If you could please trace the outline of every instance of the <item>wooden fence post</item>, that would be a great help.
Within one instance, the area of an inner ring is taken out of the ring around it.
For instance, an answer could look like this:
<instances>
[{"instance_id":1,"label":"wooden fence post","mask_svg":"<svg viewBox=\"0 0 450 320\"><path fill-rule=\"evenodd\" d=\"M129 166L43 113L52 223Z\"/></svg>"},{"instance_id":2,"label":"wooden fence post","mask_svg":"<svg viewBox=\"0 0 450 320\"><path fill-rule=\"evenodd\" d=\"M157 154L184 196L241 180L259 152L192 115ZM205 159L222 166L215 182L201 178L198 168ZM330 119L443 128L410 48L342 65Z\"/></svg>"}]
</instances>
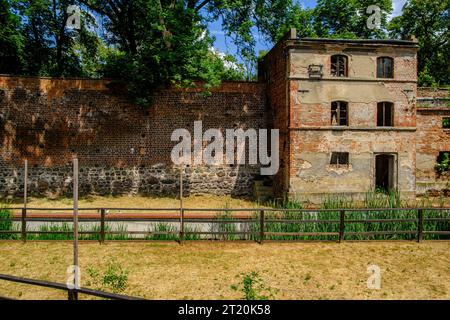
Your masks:
<instances>
[{"instance_id":1,"label":"wooden fence post","mask_svg":"<svg viewBox=\"0 0 450 320\"><path fill-rule=\"evenodd\" d=\"M417 241L419 242L423 240L423 209L418 209L418 224Z\"/></svg>"},{"instance_id":2,"label":"wooden fence post","mask_svg":"<svg viewBox=\"0 0 450 320\"><path fill-rule=\"evenodd\" d=\"M339 235L339 243L341 243L344 239L345 221L345 210L341 210L340 213L340 218Z\"/></svg>"},{"instance_id":3,"label":"wooden fence post","mask_svg":"<svg viewBox=\"0 0 450 320\"><path fill-rule=\"evenodd\" d=\"M21 240L24 242L26 242L26 236L27 238L26 231L26 216L27 210L26 208L22 208L21 225Z\"/></svg>"},{"instance_id":4,"label":"wooden fence post","mask_svg":"<svg viewBox=\"0 0 450 320\"><path fill-rule=\"evenodd\" d=\"M100 242L102 245L105 241L105 217L106 211L105 209L101 209L100 212L101 219L100 222Z\"/></svg>"},{"instance_id":5,"label":"wooden fence post","mask_svg":"<svg viewBox=\"0 0 450 320\"><path fill-rule=\"evenodd\" d=\"M263 244L265 235L264 236L264 231L265 227L264 224L265 214L264 210L261 210L260 213L260 244Z\"/></svg>"}]
</instances>

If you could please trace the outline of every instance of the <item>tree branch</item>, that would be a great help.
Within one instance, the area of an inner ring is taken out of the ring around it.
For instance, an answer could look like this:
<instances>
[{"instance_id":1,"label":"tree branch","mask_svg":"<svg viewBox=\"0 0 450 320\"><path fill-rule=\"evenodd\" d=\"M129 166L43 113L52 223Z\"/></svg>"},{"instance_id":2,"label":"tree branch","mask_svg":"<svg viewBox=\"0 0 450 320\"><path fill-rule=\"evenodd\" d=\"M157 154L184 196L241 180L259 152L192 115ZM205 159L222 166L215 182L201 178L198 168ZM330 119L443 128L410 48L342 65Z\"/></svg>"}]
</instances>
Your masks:
<instances>
[{"instance_id":1,"label":"tree branch","mask_svg":"<svg viewBox=\"0 0 450 320\"><path fill-rule=\"evenodd\" d=\"M199 12L197 11L199 11L206 5L211 1L209 0L204 0L204 1L200 3L196 8L195 6L195 11Z\"/></svg>"}]
</instances>

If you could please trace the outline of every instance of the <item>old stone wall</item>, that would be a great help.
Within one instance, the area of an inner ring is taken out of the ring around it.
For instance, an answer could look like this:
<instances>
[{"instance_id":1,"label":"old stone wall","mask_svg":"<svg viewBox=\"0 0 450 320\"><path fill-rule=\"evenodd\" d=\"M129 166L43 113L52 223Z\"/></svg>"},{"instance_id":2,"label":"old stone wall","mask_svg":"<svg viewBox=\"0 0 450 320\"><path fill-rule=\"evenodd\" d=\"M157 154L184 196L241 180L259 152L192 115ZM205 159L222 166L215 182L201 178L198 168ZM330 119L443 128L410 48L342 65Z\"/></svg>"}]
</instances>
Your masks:
<instances>
[{"instance_id":1,"label":"old stone wall","mask_svg":"<svg viewBox=\"0 0 450 320\"><path fill-rule=\"evenodd\" d=\"M106 80L23 78L1 76L0 81L0 195L21 194L24 159L28 159L29 165L31 194L40 195L58 195L70 192L71 160L77 156L80 164L80 188L82 193L114 194L172 194L176 192L179 172L172 165L170 156L173 146L179 142L171 142L172 131L179 128L187 129L192 133L195 121L203 121L203 132L209 128L228 129L267 128L265 84L236 82L224 83L207 96L199 89L167 89L157 94L151 106L143 107L130 104L117 88L111 90L112 81ZM250 195L252 181L259 171L255 166L243 165L238 166L219 165L187 168L185 174L185 188L187 193L208 193L242 195Z\"/></svg>"},{"instance_id":2,"label":"old stone wall","mask_svg":"<svg viewBox=\"0 0 450 320\"><path fill-rule=\"evenodd\" d=\"M179 180L180 170L172 167L159 165L144 167L131 166L127 167L97 166L93 167L82 165L79 172L79 191L80 195L96 194L101 195L163 195L172 196L179 193ZM259 174L258 168L250 167L209 167L183 168L183 187L184 195L199 194L207 194L245 196L250 195L254 178ZM33 166L28 169L28 191L30 195L51 197L72 195L72 166L67 165L63 166L51 166L45 167ZM9 164L0 163L1 196L14 195L19 197L23 195L23 168Z\"/></svg>"}]
</instances>

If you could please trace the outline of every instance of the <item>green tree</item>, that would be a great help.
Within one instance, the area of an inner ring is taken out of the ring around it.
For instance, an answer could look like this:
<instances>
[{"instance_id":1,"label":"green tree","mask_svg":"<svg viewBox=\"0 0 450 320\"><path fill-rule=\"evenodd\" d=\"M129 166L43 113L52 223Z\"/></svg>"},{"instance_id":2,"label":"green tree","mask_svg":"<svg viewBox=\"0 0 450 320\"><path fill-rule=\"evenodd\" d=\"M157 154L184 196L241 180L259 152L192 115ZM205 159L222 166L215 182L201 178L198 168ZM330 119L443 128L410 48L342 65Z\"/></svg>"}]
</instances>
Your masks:
<instances>
[{"instance_id":1,"label":"green tree","mask_svg":"<svg viewBox=\"0 0 450 320\"><path fill-rule=\"evenodd\" d=\"M279 41L291 28L295 28L297 32L297 36L300 38L311 37L317 37L316 31L314 29L314 9L303 9L299 4L293 3L287 10L285 14L285 18L278 24L272 25L273 31L270 32L271 36L271 43L275 43Z\"/></svg>"},{"instance_id":2,"label":"green tree","mask_svg":"<svg viewBox=\"0 0 450 320\"><path fill-rule=\"evenodd\" d=\"M373 0L319 0L314 11L314 25L317 36L322 37L345 38L385 38L388 16L392 11L392 0L378 0L375 4ZM367 20L374 13L367 13L367 10L370 5L377 5L381 10L381 15L380 28L376 29L369 29L367 26Z\"/></svg>"},{"instance_id":3,"label":"green tree","mask_svg":"<svg viewBox=\"0 0 450 320\"><path fill-rule=\"evenodd\" d=\"M69 14L67 12L68 6L78 2L70 0L38 0L28 1L14 0L14 6L21 16L24 41L23 60L24 62L23 73L31 75L52 76L83 76L92 75L92 72L84 72L83 65L89 64L88 60L94 60L100 45L98 36L90 30L95 23L94 18L84 12L83 11L81 29L69 29L66 25Z\"/></svg>"},{"instance_id":4,"label":"green tree","mask_svg":"<svg viewBox=\"0 0 450 320\"><path fill-rule=\"evenodd\" d=\"M450 57L450 22L449 18L450 0L409 0L404 6L402 15L395 18L390 22L389 28L391 37L406 39L413 35L419 39L419 64L418 68L419 72L419 85L426 86L449 84L450 64L449 55Z\"/></svg>"},{"instance_id":5,"label":"green tree","mask_svg":"<svg viewBox=\"0 0 450 320\"><path fill-rule=\"evenodd\" d=\"M20 17L14 13L13 13L10 1L6 0L0 0L0 73L20 73L22 63L21 59L23 47L23 38L20 29Z\"/></svg>"},{"instance_id":6,"label":"green tree","mask_svg":"<svg viewBox=\"0 0 450 320\"><path fill-rule=\"evenodd\" d=\"M220 20L227 35L238 48L238 53L245 63L244 71L249 79L252 75L256 63L255 46L255 35L258 30L268 41L275 42L280 36L279 30L286 27L294 17L288 13L293 6L293 1L277 0L266 1L260 0L187 0L182 1L142 0L110 0L106 1L94 0L82 0L83 4L96 12L104 20L104 24L109 32L108 43L117 46L118 50L108 57L104 72L106 76L122 78L127 84L130 94L139 103L146 104L154 91L166 85L173 84L184 86L192 85L196 81L204 82L206 88L219 84L221 79L230 77L235 78L243 73L234 74L235 70L224 68L226 61L212 57L210 49L213 44L213 40L206 30L208 22ZM222 67L218 64L222 60ZM217 68L222 68L219 73Z\"/></svg>"}]
</instances>

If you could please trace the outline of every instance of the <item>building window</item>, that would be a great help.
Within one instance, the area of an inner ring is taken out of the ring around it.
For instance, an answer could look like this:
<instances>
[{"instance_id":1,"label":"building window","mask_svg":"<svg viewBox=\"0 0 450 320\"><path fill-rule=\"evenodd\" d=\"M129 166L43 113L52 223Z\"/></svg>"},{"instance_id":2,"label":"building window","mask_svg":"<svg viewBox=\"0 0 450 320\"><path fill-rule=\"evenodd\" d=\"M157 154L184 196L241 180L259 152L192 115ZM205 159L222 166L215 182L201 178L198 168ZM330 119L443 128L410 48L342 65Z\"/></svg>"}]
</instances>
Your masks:
<instances>
[{"instance_id":1,"label":"building window","mask_svg":"<svg viewBox=\"0 0 450 320\"><path fill-rule=\"evenodd\" d=\"M349 165L349 153L347 152L333 152L331 156L330 164L333 165Z\"/></svg>"},{"instance_id":2,"label":"building window","mask_svg":"<svg viewBox=\"0 0 450 320\"><path fill-rule=\"evenodd\" d=\"M331 125L336 126L348 126L348 103L346 102L340 101L336 101L331 103Z\"/></svg>"},{"instance_id":3,"label":"building window","mask_svg":"<svg viewBox=\"0 0 450 320\"><path fill-rule=\"evenodd\" d=\"M445 129L450 129L450 118L446 117L447 118L443 118L442 121L442 127Z\"/></svg>"},{"instance_id":4,"label":"building window","mask_svg":"<svg viewBox=\"0 0 450 320\"><path fill-rule=\"evenodd\" d=\"M341 77L347 77L348 73L348 59L346 56L342 55L333 55L331 58L331 74L332 76Z\"/></svg>"},{"instance_id":5,"label":"building window","mask_svg":"<svg viewBox=\"0 0 450 320\"><path fill-rule=\"evenodd\" d=\"M393 125L393 103L387 102L382 102L377 104L377 126L386 127L394 126Z\"/></svg>"},{"instance_id":6,"label":"building window","mask_svg":"<svg viewBox=\"0 0 450 320\"><path fill-rule=\"evenodd\" d=\"M392 58L386 57L382 57L377 59L377 77L380 78L393 78L393 72L394 62Z\"/></svg>"},{"instance_id":7,"label":"building window","mask_svg":"<svg viewBox=\"0 0 450 320\"><path fill-rule=\"evenodd\" d=\"M438 157L437 160L436 168L439 174L442 174L450 171L450 151L446 151L444 152L440 152Z\"/></svg>"}]
</instances>

